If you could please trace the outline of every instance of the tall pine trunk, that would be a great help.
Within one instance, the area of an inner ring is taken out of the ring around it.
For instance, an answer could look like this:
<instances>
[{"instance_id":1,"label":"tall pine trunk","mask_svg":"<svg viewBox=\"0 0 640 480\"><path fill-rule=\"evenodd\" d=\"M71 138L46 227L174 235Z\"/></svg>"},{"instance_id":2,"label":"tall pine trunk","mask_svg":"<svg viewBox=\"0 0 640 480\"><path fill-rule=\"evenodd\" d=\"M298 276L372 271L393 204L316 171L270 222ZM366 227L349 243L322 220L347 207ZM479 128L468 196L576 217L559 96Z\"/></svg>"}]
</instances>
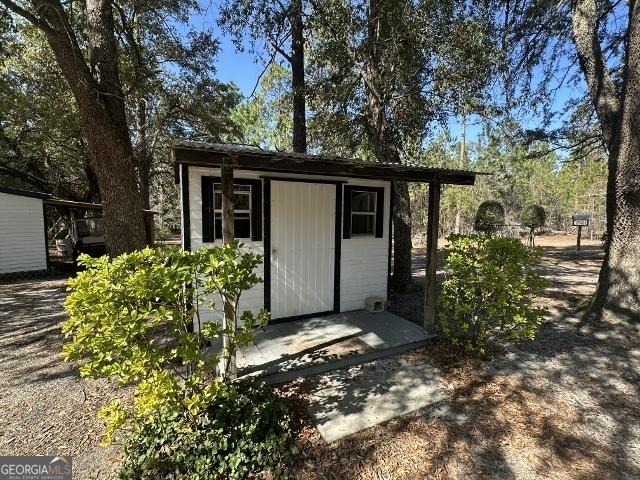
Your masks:
<instances>
[{"instance_id":1,"label":"tall pine trunk","mask_svg":"<svg viewBox=\"0 0 640 480\"><path fill-rule=\"evenodd\" d=\"M363 73L366 89L370 119L369 126L369 137L376 159L383 162L401 163L400 149L398 144L399 136L390 123L385 112L388 95L383 90L383 83L381 68L381 51L384 47L384 42L380 38L379 31L383 20L380 10L380 0L370 0L368 16L368 39L367 60ZM393 229L393 274L392 279L394 290L405 291L411 288L412 282L411 258L412 252L411 225L411 214L409 190L407 182L396 182L394 190Z\"/></svg>"},{"instance_id":2,"label":"tall pine trunk","mask_svg":"<svg viewBox=\"0 0 640 480\"><path fill-rule=\"evenodd\" d=\"M630 2L626 48L621 88L617 89L607 68L599 42L599 12L595 0L574 0L572 7L572 18L574 37L581 68L586 78L593 104L599 119L609 157L608 163L607 204L607 226L608 240L605 247L605 255L595 295L587 313L587 318L601 319L605 313L621 319L640 322L640 88L640 2Z\"/></svg>"},{"instance_id":3,"label":"tall pine trunk","mask_svg":"<svg viewBox=\"0 0 640 480\"><path fill-rule=\"evenodd\" d=\"M293 0L291 4L292 16L291 20L292 30L292 50L290 59L292 71L293 111L293 151L299 153L306 153L307 149L306 126L306 103L304 55L304 27L302 19L302 0Z\"/></svg>"}]
</instances>

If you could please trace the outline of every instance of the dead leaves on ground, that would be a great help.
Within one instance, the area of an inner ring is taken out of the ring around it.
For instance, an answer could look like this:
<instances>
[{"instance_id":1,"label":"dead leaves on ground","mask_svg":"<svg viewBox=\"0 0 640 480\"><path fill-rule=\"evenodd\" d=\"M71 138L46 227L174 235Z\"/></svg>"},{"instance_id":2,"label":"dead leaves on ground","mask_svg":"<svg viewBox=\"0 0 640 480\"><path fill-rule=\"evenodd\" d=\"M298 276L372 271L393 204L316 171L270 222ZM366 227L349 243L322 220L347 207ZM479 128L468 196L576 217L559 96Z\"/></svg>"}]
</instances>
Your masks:
<instances>
[{"instance_id":1,"label":"dead leaves on ground","mask_svg":"<svg viewBox=\"0 0 640 480\"><path fill-rule=\"evenodd\" d=\"M481 363L457 355L439 346L408 354L423 356L439 368L448 385L448 400L451 416L434 415L430 410L414 412L329 445L325 444L306 413L306 393L310 387L303 382L278 389L279 394L288 398L294 408L298 422L297 444L301 452L291 473L291 477L305 480L328 479L424 479L517 478L579 479L616 478L616 472L624 472L624 465L617 464L616 446L600 442L588 434L587 420L582 412L557 394L546 379L533 377L526 382L511 374L484 375Z\"/></svg>"}]
</instances>

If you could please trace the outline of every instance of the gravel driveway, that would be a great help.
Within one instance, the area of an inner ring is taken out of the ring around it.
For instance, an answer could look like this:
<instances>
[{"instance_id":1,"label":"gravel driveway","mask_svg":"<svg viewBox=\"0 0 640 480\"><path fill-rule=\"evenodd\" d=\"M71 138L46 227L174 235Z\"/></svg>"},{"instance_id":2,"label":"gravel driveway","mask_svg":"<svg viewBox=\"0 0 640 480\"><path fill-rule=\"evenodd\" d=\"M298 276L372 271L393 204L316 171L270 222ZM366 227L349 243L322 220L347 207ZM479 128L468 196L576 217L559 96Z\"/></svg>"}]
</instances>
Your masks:
<instances>
[{"instance_id":1,"label":"gravel driveway","mask_svg":"<svg viewBox=\"0 0 640 480\"><path fill-rule=\"evenodd\" d=\"M111 478L119 457L119 449L114 446L107 448L99 446L102 427L96 416L97 407L114 392L107 382L81 380L72 365L64 362L60 354L63 338L60 327L65 317L62 307L65 291L65 280L53 280L23 281L10 284L0 282L0 455L70 455L73 459L74 479L98 479Z\"/></svg>"}]
</instances>

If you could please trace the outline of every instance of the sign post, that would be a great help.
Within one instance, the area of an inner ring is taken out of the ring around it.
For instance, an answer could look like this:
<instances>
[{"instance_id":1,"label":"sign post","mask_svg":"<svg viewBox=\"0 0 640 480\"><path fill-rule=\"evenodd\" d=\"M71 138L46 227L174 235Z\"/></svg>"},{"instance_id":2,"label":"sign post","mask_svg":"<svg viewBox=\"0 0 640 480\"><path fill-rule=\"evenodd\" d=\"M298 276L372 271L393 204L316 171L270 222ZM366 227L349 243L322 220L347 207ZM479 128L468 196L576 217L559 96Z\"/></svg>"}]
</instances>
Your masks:
<instances>
[{"instance_id":1,"label":"sign post","mask_svg":"<svg viewBox=\"0 0 640 480\"><path fill-rule=\"evenodd\" d=\"M581 244L582 226L588 226L590 222L591 215L587 213L577 214L572 215L572 225L578 227L577 234L577 253L580 254Z\"/></svg>"}]
</instances>

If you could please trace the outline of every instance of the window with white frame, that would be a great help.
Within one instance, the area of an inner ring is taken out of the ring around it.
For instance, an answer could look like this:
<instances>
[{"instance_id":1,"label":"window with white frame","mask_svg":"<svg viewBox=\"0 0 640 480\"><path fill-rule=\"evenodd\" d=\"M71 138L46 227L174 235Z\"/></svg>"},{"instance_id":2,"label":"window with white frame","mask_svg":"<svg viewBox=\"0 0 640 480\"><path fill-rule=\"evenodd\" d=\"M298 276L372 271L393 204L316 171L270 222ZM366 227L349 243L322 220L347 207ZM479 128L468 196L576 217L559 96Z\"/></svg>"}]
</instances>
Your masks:
<instances>
[{"instance_id":1,"label":"window with white frame","mask_svg":"<svg viewBox=\"0 0 640 480\"><path fill-rule=\"evenodd\" d=\"M351 190L351 236L374 236L376 231L377 203L377 192L373 191L367 191Z\"/></svg>"},{"instance_id":2,"label":"window with white frame","mask_svg":"<svg viewBox=\"0 0 640 480\"><path fill-rule=\"evenodd\" d=\"M240 185L234 184L234 237L238 239L252 239L252 185ZM214 186L214 231L215 239L222 239L222 195L221 184L217 183Z\"/></svg>"}]
</instances>

